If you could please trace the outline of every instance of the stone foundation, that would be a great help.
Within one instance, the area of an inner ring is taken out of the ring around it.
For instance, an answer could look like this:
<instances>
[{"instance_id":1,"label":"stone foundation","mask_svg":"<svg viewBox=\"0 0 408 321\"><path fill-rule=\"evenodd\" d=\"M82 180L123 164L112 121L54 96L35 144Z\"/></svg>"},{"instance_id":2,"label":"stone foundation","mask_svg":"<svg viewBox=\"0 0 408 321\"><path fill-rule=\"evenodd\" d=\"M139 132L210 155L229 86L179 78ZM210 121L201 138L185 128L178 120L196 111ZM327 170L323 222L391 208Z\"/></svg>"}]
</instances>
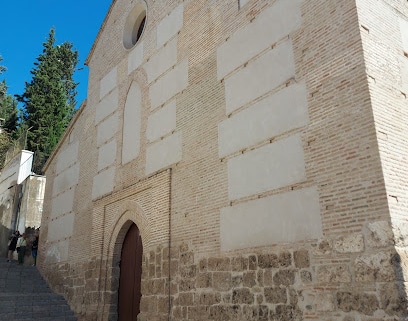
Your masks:
<instances>
[{"instance_id":1,"label":"stone foundation","mask_svg":"<svg viewBox=\"0 0 408 321\"><path fill-rule=\"evenodd\" d=\"M185 243L168 247L160 246L145 252L143 266L141 311L138 321L168 320L170 315L172 320L236 320L333 320L350 321L405 320L407 303L401 257L389 244L392 240L391 235L384 230L385 222L368 223L366 233L333 238L327 238L314 242L266 248L243 253L214 257L198 257L193 247ZM87 263L54 265L45 272L54 289L64 294L81 320L117 320L117 292L119 284L119 267L110 260L102 262L96 258ZM62 284L60 275L65 275Z\"/></svg>"},{"instance_id":2,"label":"stone foundation","mask_svg":"<svg viewBox=\"0 0 408 321\"><path fill-rule=\"evenodd\" d=\"M403 289L398 290L398 284L403 280L398 280L399 256L395 251L389 250L373 255L361 253L354 258L333 259L333 247L324 254L319 252L334 241L322 240L318 243L301 246L293 250L280 250L235 256L202 258L194 262L193 252L183 244L171 258L172 266L177 267L172 273L171 286L172 302L171 315L174 320L300 320L308 319L321 320L387 320L402 319L406 313L406 300ZM140 320L150 320L147 316Z\"/></svg>"}]
</instances>

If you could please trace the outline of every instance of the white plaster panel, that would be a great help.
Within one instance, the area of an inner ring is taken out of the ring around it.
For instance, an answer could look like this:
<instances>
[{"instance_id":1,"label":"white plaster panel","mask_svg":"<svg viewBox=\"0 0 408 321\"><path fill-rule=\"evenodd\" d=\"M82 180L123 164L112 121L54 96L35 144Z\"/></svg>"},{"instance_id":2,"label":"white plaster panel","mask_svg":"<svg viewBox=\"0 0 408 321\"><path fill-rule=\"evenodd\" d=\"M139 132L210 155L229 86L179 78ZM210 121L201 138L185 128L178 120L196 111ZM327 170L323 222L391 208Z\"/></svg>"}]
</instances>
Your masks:
<instances>
[{"instance_id":1,"label":"white plaster panel","mask_svg":"<svg viewBox=\"0 0 408 321\"><path fill-rule=\"evenodd\" d=\"M101 99L110 91L117 86L117 67L114 67L111 71L102 78L100 82L100 99Z\"/></svg>"},{"instance_id":2,"label":"white plaster panel","mask_svg":"<svg viewBox=\"0 0 408 321\"><path fill-rule=\"evenodd\" d=\"M136 69L142 64L143 60L143 51L144 49L143 42L139 42L132 50L129 54L128 57L128 74L129 74Z\"/></svg>"},{"instance_id":3,"label":"white plaster panel","mask_svg":"<svg viewBox=\"0 0 408 321\"><path fill-rule=\"evenodd\" d=\"M245 148L289 130L300 127L308 123L307 92L305 84L301 83L290 86L260 101L227 119L219 124L219 156L222 157Z\"/></svg>"},{"instance_id":4,"label":"white plaster panel","mask_svg":"<svg viewBox=\"0 0 408 321\"><path fill-rule=\"evenodd\" d=\"M49 223L48 234L48 241L51 241L50 242L66 238L72 236L73 232L74 221L75 217L74 213L70 213L66 215L65 215L54 220Z\"/></svg>"},{"instance_id":5,"label":"white plaster panel","mask_svg":"<svg viewBox=\"0 0 408 321\"><path fill-rule=\"evenodd\" d=\"M113 113L110 117L106 119L98 125L97 126L97 145L98 147L102 145L104 143L109 140L114 136L118 129L118 117L117 113Z\"/></svg>"},{"instance_id":6,"label":"white plaster panel","mask_svg":"<svg viewBox=\"0 0 408 321\"><path fill-rule=\"evenodd\" d=\"M161 47L165 43L180 31L183 25L183 14L184 8L183 3L177 7L157 25L157 48Z\"/></svg>"},{"instance_id":7,"label":"white plaster panel","mask_svg":"<svg viewBox=\"0 0 408 321\"><path fill-rule=\"evenodd\" d=\"M98 159L98 171L99 171L111 165L115 162L117 145L115 140L113 140L102 146L99 148Z\"/></svg>"},{"instance_id":8,"label":"white plaster panel","mask_svg":"<svg viewBox=\"0 0 408 321\"><path fill-rule=\"evenodd\" d=\"M401 57L400 58L400 66L402 85L402 90L406 92L408 91L408 58L404 56L403 56Z\"/></svg>"},{"instance_id":9,"label":"white plaster panel","mask_svg":"<svg viewBox=\"0 0 408 321\"><path fill-rule=\"evenodd\" d=\"M128 93L124 111L123 132L122 160L122 165L134 159L138 156L140 151L141 131L141 118L142 96L141 92L140 87L136 82L133 82Z\"/></svg>"},{"instance_id":10,"label":"white plaster panel","mask_svg":"<svg viewBox=\"0 0 408 321\"><path fill-rule=\"evenodd\" d=\"M21 161L20 159L21 164L18 170L17 184L21 184L27 177L31 175L32 171L32 165L34 156L33 152L23 150L22 152L21 150Z\"/></svg>"},{"instance_id":11,"label":"white plaster panel","mask_svg":"<svg viewBox=\"0 0 408 321\"><path fill-rule=\"evenodd\" d=\"M228 185L229 199L234 200L243 197L257 194L299 182L305 179L305 169L304 154L300 135L297 134L264 146L231 159L227 162L228 172Z\"/></svg>"},{"instance_id":12,"label":"white plaster panel","mask_svg":"<svg viewBox=\"0 0 408 321\"><path fill-rule=\"evenodd\" d=\"M56 163L56 172L59 173L73 164L78 160L78 154L79 142L74 142L76 143L69 144L64 150L60 152Z\"/></svg>"},{"instance_id":13,"label":"white plaster panel","mask_svg":"<svg viewBox=\"0 0 408 321\"><path fill-rule=\"evenodd\" d=\"M408 52L408 21L404 20L406 19L399 18L400 34L401 32L402 44L403 49L407 54Z\"/></svg>"},{"instance_id":14,"label":"white plaster panel","mask_svg":"<svg viewBox=\"0 0 408 321\"><path fill-rule=\"evenodd\" d=\"M295 70L292 42L288 40L266 53L247 65L247 67L240 70L236 73L225 79L226 110L228 114L240 107L265 94L271 90L294 76Z\"/></svg>"},{"instance_id":15,"label":"white plaster panel","mask_svg":"<svg viewBox=\"0 0 408 321\"><path fill-rule=\"evenodd\" d=\"M151 108L153 109L161 105L178 93L187 87L188 83L188 61L184 60L173 69L157 80L157 82L150 86L149 94L151 101Z\"/></svg>"},{"instance_id":16,"label":"white plaster panel","mask_svg":"<svg viewBox=\"0 0 408 321\"><path fill-rule=\"evenodd\" d=\"M147 75L148 84L154 80L177 63L177 37L176 37L168 43L163 47L154 55L150 58L148 62L143 65Z\"/></svg>"},{"instance_id":17,"label":"white plaster panel","mask_svg":"<svg viewBox=\"0 0 408 321\"><path fill-rule=\"evenodd\" d=\"M60 241L55 243L49 244L47 244L47 246L45 254L45 262L46 264L65 261L68 259L68 255L69 241L67 240L62 240Z\"/></svg>"},{"instance_id":18,"label":"white plaster panel","mask_svg":"<svg viewBox=\"0 0 408 321\"><path fill-rule=\"evenodd\" d=\"M55 177L53 187L53 191L52 196L56 195L62 192L63 191L67 190L71 187L75 186L78 182L79 176L79 171L80 167L78 163L73 166L62 172L61 172Z\"/></svg>"},{"instance_id":19,"label":"white plaster panel","mask_svg":"<svg viewBox=\"0 0 408 321\"><path fill-rule=\"evenodd\" d=\"M176 132L175 134L171 135L160 141L149 146L147 150L146 163L146 174L149 174L166 167L172 164L179 162L182 158L182 132Z\"/></svg>"},{"instance_id":20,"label":"white plaster panel","mask_svg":"<svg viewBox=\"0 0 408 321\"><path fill-rule=\"evenodd\" d=\"M23 182L32 172L33 152L23 150L13 157L5 166L0 174L0 193L2 193L9 189L9 187L13 185L17 182L18 185Z\"/></svg>"},{"instance_id":21,"label":"white plaster panel","mask_svg":"<svg viewBox=\"0 0 408 321\"><path fill-rule=\"evenodd\" d=\"M242 8L245 4L249 2L251 0L239 0L239 7Z\"/></svg>"},{"instance_id":22,"label":"white plaster panel","mask_svg":"<svg viewBox=\"0 0 408 321\"><path fill-rule=\"evenodd\" d=\"M12 182L18 179L19 170L22 162L21 163L22 157L22 153L19 153L11 160L7 163L0 174L0 193L1 193L7 190L13 184Z\"/></svg>"},{"instance_id":23,"label":"white plaster panel","mask_svg":"<svg viewBox=\"0 0 408 321\"><path fill-rule=\"evenodd\" d=\"M74 198L75 190L76 189L72 188L60 194L56 197L52 199L52 205L51 218L55 218L64 214L71 212L73 210Z\"/></svg>"},{"instance_id":24,"label":"white plaster panel","mask_svg":"<svg viewBox=\"0 0 408 321\"><path fill-rule=\"evenodd\" d=\"M93 178L92 199L95 199L99 197L109 193L113 191L114 183L115 171L115 167L111 167L106 170L100 173Z\"/></svg>"},{"instance_id":25,"label":"white plaster panel","mask_svg":"<svg viewBox=\"0 0 408 321\"><path fill-rule=\"evenodd\" d=\"M106 117L113 112L117 110L118 106L118 90L116 87L109 95L105 96L97 106L96 108L95 119L95 124L97 124Z\"/></svg>"},{"instance_id":26,"label":"white plaster panel","mask_svg":"<svg viewBox=\"0 0 408 321\"><path fill-rule=\"evenodd\" d=\"M322 226L320 212L318 190L314 187L303 189L280 194L265 198L255 200L221 209L220 218L220 228L221 250L226 251L261 246L267 246L272 244L287 243L295 242L304 240L317 239L322 237Z\"/></svg>"},{"instance_id":27,"label":"white plaster panel","mask_svg":"<svg viewBox=\"0 0 408 321\"><path fill-rule=\"evenodd\" d=\"M242 65L250 59L258 54L276 42L283 37L300 27L301 23L301 2L304 0L279 0L273 5L265 10L251 23L238 30L225 42L217 49L217 73L218 79L221 79L238 67Z\"/></svg>"},{"instance_id":28,"label":"white plaster panel","mask_svg":"<svg viewBox=\"0 0 408 321\"><path fill-rule=\"evenodd\" d=\"M165 105L164 107L153 114L148 118L146 136L149 141L153 141L158 139L171 132L176 128L176 100L172 100L169 104Z\"/></svg>"}]
</instances>

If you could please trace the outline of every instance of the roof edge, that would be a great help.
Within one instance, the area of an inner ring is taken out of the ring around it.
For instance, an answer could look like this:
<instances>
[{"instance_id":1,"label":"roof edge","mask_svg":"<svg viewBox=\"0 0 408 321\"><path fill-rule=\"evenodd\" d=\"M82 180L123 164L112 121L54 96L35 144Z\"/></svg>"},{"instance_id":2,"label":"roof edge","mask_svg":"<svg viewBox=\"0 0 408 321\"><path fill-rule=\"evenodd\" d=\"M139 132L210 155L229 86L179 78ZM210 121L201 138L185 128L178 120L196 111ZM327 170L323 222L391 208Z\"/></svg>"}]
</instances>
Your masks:
<instances>
[{"instance_id":1,"label":"roof edge","mask_svg":"<svg viewBox=\"0 0 408 321\"><path fill-rule=\"evenodd\" d=\"M106 14L101 26L90 50L86 59L84 63L84 65L88 66L88 64L92 56L96 46L100 38L102 31L103 31L109 17L111 13L113 7L116 2L116 0L112 0L112 2Z\"/></svg>"},{"instance_id":2,"label":"roof edge","mask_svg":"<svg viewBox=\"0 0 408 321\"><path fill-rule=\"evenodd\" d=\"M77 120L82 113L83 111L86 107L87 103L87 99L85 99L82 103L81 105L70 122L64 133L59 140L58 143L53 150L46 162L42 168L43 174L47 170L51 162L54 158L58 151L60 150L61 146L66 139Z\"/></svg>"}]
</instances>

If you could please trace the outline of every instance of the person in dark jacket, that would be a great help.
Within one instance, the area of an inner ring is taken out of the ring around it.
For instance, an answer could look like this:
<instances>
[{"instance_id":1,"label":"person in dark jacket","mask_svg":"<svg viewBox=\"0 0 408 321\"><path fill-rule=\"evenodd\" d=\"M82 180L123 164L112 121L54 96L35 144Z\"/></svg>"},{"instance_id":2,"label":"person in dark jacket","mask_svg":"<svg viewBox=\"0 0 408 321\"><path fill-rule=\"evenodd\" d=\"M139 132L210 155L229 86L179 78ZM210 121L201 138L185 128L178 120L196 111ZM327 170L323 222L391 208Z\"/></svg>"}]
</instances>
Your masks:
<instances>
[{"instance_id":1,"label":"person in dark jacket","mask_svg":"<svg viewBox=\"0 0 408 321\"><path fill-rule=\"evenodd\" d=\"M35 239L32 243L32 256L34 260L33 266L36 266L36 262L38 250L38 243L39 237L37 236L39 235L35 236Z\"/></svg>"},{"instance_id":2,"label":"person in dark jacket","mask_svg":"<svg viewBox=\"0 0 408 321\"><path fill-rule=\"evenodd\" d=\"M9 237L10 243L8 249L8 258L7 262L12 262L12 259L13 253L16 249L17 242L20 235L19 231L18 230Z\"/></svg>"}]
</instances>

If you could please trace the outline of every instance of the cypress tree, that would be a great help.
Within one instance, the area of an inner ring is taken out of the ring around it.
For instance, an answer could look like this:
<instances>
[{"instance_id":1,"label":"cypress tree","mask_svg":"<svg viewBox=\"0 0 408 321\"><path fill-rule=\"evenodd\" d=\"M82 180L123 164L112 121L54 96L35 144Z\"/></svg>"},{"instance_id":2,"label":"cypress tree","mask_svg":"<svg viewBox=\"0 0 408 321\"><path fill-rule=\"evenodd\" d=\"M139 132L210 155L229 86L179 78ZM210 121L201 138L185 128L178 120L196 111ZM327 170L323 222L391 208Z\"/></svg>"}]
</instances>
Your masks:
<instances>
[{"instance_id":1,"label":"cypress tree","mask_svg":"<svg viewBox=\"0 0 408 321\"><path fill-rule=\"evenodd\" d=\"M36 162L43 164L54 148L75 113L76 99L75 101L77 83L74 82L73 77L78 61L78 52L73 49L72 43L66 42L61 45L55 45L55 30L51 28L47 40L43 44L43 51L38 57L31 72L32 76L31 82L25 82L25 92L21 95L16 95L18 101L23 103L22 114L22 127L29 130L27 134L27 149L37 153L37 157Z\"/></svg>"}]
</instances>

